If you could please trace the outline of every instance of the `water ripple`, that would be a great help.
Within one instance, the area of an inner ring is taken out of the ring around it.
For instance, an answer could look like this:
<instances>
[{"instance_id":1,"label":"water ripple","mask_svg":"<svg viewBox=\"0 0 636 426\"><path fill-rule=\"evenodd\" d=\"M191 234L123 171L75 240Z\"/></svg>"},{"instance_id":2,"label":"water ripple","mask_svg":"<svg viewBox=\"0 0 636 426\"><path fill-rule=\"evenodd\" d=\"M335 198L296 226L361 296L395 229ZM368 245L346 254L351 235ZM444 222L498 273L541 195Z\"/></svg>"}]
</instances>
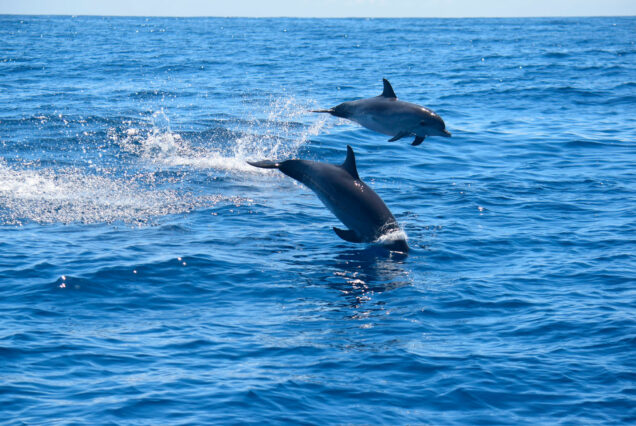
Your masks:
<instances>
[{"instance_id":1,"label":"water ripple","mask_svg":"<svg viewBox=\"0 0 636 426\"><path fill-rule=\"evenodd\" d=\"M476 424L630 423L636 417L632 351L636 338L633 307L635 210L633 18L441 19L377 20L65 17L0 16L0 360L0 417L7 423L251 423ZM410 255L397 255L374 245L354 246L337 238L331 228L340 223L310 191L278 172L255 169L246 160L300 158L341 164L347 143L355 149L359 174L384 200L409 236ZM380 93L382 76L390 80L400 98L430 107L442 115L453 138L429 138L416 148L348 122L308 111Z\"/></svg>"}]
</instances>

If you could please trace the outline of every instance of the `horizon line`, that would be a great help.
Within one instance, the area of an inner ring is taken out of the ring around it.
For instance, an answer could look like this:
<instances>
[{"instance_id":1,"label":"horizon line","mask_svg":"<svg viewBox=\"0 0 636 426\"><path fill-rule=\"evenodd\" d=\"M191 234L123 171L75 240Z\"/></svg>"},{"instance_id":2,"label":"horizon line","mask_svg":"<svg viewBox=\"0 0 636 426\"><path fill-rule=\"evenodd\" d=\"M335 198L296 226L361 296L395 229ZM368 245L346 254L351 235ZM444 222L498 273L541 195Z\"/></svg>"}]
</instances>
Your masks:
<instances>
[{"instance_id":1,"label":"horizon line","mask_svg":"<svg viewBox=\"0 0 636 426\"><path fill-rule=\"evenodd\" d=\"M529 19L554 18L560 19L567 18L625 18L636 17L636 15L544 15L492 16L488 15L480 16L357 16L304 16L282 15L260 16L222 15L154 15L132 14L84 14L46 13L42 14L36 13L0 13L0 16L35 16L44 17L48 16L63 17L108 17L131 18L210 18L233 19L279 19L283 18L294 19L516 19L525 18Z\"/></svg>"}]
</instances>

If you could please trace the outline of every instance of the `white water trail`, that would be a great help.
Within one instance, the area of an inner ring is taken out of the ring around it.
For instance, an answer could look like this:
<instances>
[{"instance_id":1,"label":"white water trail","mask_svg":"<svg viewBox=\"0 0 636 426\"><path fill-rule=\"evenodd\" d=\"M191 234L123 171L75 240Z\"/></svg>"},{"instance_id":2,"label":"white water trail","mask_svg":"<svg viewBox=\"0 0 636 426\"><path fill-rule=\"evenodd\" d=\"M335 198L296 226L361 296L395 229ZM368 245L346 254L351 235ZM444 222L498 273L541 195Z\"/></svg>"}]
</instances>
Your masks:
<instances>
[{"instance_id":1,"label":"white water trail","mask_svg":"<svg viewBox=\"0 0 636 426\"><path fill-rule=\"evenodd\" d=\"M146 177L141 175L116 178L107 174L93 175L74 167L57 170L46 168L32 169L9 166L0 158L0 224L20 225L26 221L41 223L109 223L117 221L140 225L148 223L154 217L187 212L197 208L210 207L222 201L227 201L237 204L250 201L237 197L225 197L218 195L196 197L178 191L145 187L140 182Z\"/></svg>"}]
</instances>

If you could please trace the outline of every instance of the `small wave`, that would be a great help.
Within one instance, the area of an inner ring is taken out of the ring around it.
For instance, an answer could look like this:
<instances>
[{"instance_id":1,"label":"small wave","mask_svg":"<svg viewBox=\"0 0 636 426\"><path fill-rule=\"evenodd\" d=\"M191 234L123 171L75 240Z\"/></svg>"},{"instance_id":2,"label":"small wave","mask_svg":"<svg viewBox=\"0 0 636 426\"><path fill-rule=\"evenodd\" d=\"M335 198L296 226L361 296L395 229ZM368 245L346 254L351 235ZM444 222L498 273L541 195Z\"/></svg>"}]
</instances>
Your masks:
<instances>
[{"instance_id":1,"label":"small wave","mask_svg":"<svg viewBox=\"0 0 636 426\"><path fill-rule=\"evenodd\" d=\"M142 90L135 92L131 96L138 99L142 99L165 98L176 97L180 94L176 92L163 90L159 89L153 90Z\"/></svg>"},{"instance_id":2,"label":"small wave","mask_svg":"<svg viewBox=\"0 0 636 426\"><path fill-rule=\"evenodd\" d=\"M627 95L629 96L625 96L613 97L603 102L604 105L627 105L631 106L635 104L636 102L636 96Z\"/></svg>"},{"instance_id":3,"label":"small wave","mask_svg":"<svg viewBox=\"0 0 636 426\"><path fill-rule=\"evenodd\" d=\"M555 58L557 59L562 58L566 58L570 56L570 53L566 52L558 51L554 51L552 52L547 52L543 54L544 57L549 58Z\"/></svg>"},{"instance_id":4,"label":"small wave","mask_svg":"<svg viewBox=\"0 0 636 426\"><path fill-rule=\"evenodd\" d=\"M619 84L614 87L613 90L627 89L636 87L636 82L625 82L620 84Z\"/></svg>"}]
</instances>

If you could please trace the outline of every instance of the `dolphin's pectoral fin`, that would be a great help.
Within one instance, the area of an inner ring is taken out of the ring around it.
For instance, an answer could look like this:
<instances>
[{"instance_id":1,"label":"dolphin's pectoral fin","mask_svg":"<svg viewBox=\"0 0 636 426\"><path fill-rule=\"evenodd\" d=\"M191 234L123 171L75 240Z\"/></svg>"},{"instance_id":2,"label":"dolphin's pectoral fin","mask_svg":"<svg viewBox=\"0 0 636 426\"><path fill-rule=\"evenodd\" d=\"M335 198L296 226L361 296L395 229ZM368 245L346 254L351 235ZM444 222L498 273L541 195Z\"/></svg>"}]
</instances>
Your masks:
<instances>
[{"instance_id":1,"label":"dolphin's pectoral fin","mask_svg":"<svg viewBox=\"0 0 636 426\"><path fill-rule=\"evenodd\" d=\"M387 141L392 142L393 142L405 137L411 134L411 132L405 131L400 131L399 133L392 138Z\"/></svg>"},{"instance_id":2,"label":"dolphin's pectoral fin","mask_svg":"<svg viewBox=\"0 0 636 426\"><path fill-rule=\"evenodd\" d=\"M414 140L411 145L413 146L417 146L421 144L424 141L425 137L420 136L416 136Z\"/></svg>"},{"instance_id":3,"label":"dolphin's pectoral fin","mask_svg":"<svg viewBox=\"0 0 636 426\"><path fill-rule=\"evenodd\" d=\"M355 243L359 243L363 242L360 238L354 231L350 230L343 230L336 227L333 227L333 229L340 238L346 241Z\"/></svg>"}]
</instances>

